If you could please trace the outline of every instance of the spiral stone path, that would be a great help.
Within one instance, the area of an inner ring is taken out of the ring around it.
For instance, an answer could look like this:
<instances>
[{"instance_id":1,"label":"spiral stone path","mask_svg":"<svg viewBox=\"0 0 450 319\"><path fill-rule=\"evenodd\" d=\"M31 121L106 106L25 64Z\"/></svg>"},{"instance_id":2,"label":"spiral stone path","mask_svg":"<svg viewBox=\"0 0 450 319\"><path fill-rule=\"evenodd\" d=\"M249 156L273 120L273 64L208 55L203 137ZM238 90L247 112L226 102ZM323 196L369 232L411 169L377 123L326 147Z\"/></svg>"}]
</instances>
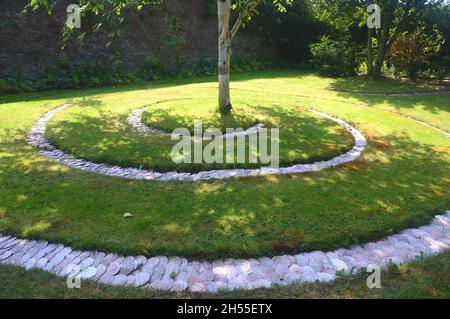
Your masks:
<instances>
[{"instance_id":1,"label":"spiral stone path","mask_svg":"<svg viewBox=\"0 0 450 319\"><path fill-rule=\"evenodd\" d=\"M261 176L265 175L288 174L304 173L335 166L354 161L361 155L367 144L367 142L363 135L358 130L342 120L331 116L325 113L314 110L309 110L310 112L328 119L340 125L349 131L353 136L355 140L355 145L351 150L344 154L327 161L316 162L311 164L299 164L283 168L277 168L265 167L258 169L230 169L203 171L198 173L176 172L161 173L153 171L134 168L126 168L100 163L95 163L87 161L66 153L52 145L48 141L45 137L45 130L48 123L54 115L70 107L73 104L64 104L44 114L33 126L28 136L29 144L39 149L41 155L61 163L70 167L109 176L113 176L139 180L176 181L188 180L192 181L216 179L223 179L235 177Z\"/></svg>"},{"instance_id":2,"label":"spiral stone path","mask_svg":"<svg viewBox=\"0 0 450 319\"><path fill-rule=\"evenodd\" d=\"M109 285L126 285L170 291L213 292L220 290L253 289L278 285L285 285L297 282L328 282L335 279L337 272L351 273L375 264L384 269L389 263L401 264L412 260L420 256L432 256L450 248L450 210L444 215L436 216L431 224L415 229L407 229L396 235L390 236L382 240L361 246L357 245L350 248L326 252L317 251L295 255L287 255L270 258L266 257L250 259L230 259L209 261L189 261L185 258L160 256L149 258L142 256L123 256L97 251L80 251L64 245L0 235L0 264L18 265L27 269L38 268L52 273L64 278L77 276L81 279L88 279Z\"/></svg>"},{"instance_id":3,"label":"spiral stone path","mask_svg":"<svg viewBox=\"0 0 450 319\"><path fill-rule=\"evenodd\" d=\"M27 269L38 268L55 274L63 278L77 276L110 285L128 285L170 291L215 292L219 290L252 289L290 284L296 282L326 282L334 280L339 272L351 273L366 268L370 265L385 267L390 263L400 264L413 260L419 256L432 256L450 248L450 210L443 215L435 216L431 224L414 229L408 229L379 241L326 252L317 251L292 255L246 259L230 259L210 261L195 260L191 262L182 257L157 256L149 258L142 256L120 256L116 254L97 251L82 251L60 244L0 235L0 264L18 265ZM355 146L347 153L329 161L277 169L265 168L257 170L218 170L194 174L184 173L163 173L92 163L62 152L47 141L44 134L47 123L57 113L69 107L69 103L48 112L34 124L29 134L29 143L38 148L41 154L71 167L111 176L118 176L133 179L162 180L193 180L274 174L298 173L312 171L352 161L359 157L367 144L365 139L360 132L345 122L321 112L309 110L315 114L325 117L341 125L351 132L355 139ZM138 113L134 113L135 119L140 117Z\"/></svg>"}]
</instances>

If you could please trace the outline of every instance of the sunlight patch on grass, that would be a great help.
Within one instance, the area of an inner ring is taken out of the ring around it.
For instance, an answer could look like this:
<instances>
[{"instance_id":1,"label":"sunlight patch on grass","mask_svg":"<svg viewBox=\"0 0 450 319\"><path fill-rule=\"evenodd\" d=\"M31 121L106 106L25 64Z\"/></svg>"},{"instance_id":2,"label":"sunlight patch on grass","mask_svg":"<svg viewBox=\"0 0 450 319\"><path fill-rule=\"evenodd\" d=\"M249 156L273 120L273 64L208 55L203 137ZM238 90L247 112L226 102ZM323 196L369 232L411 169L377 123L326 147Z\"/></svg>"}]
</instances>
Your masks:
<instances>
[{"instance_id":1,"label":"sunlight patch on grass","mask_svg":"<svg viewBox=\"0 0 450 319\"><path fill-rule=\"evenodd\" d=\"M42 220L31 225L23 227L22 236L32 236L35 234L47 231L48 230L52 227L52 223L50 221L46 221Z\"/></svg>"}]
</instances>

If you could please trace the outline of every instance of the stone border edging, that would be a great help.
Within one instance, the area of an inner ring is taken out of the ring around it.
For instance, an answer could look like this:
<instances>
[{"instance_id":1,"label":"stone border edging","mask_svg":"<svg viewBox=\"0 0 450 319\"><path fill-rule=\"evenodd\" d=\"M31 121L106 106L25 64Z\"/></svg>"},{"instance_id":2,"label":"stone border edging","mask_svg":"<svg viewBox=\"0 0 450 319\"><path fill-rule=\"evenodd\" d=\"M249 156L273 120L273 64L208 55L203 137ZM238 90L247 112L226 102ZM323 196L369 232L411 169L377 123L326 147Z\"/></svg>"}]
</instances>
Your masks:
<instances>
[{"instance_id":1,"label":"stone border edging","mask_svg":"<svg viewBox=\"0 0 450 319\"><path fill-rule=\"evenodd\" d=\"M421 125L429 127L443 134L448 138L450 138L450 133L447 132L443 130L431 125L426 122L419 120L413 118L408 116L407 118L412 120Z\"/></svg>"},{"instance_id":2,"label":"stone border edging","mask_svg":"<svg viewBox=\"0 0 450 319\"><path fill-rule=\"evenodd\" d=\"M315 114L326 118L342 126L352 134L355 140L355 145L351 150L344 154L327 161L316 162L311 164L299 164L283 168L275 168L265 167L258 169L230 169L203 171L198 173L176 172L161 173L153 171L134 168L124 168L117 166L102 163L100 164L77 158L74 156L66 153L52 145L45 137L45 130L48 123L55 114L73 105L71 104L64 104L49 111L42 116L32 127L28 136L28 140L29 144L39 149L41 155L73 168L105 175L138 180L175 181L192 181L218 179L223 179L235 177L242 177L271 175L292 174L310 172L325 168L336 166L356 160L361 154L367 145L365 137L355 128L344 121L333 117L325 113L310 109L309 111Z\"/></svg>"},{"instance_id":3,"label":"stone border edging","mask_svg":"<svg viewBox=\"0 0 450 319\"><path fill-rule=\"evenodd\" d=\"M355 91L339 90L333 89L328 90L328 91L340 93L353 94L357 94L371 96L376 96L397 97L408 97L424 95L443 95L450 94L450 90L434 91L413 92L409 93L377 93L373 92Z\"/></svg>"},{"instance_id":4,"label":"stone border edging","mask_svg":"<svg viewBox=\"0 0 450 319\"><path fill-rule=\"evenodd\" d=\"M348 249L341 248L331 252L316 251L302 254L277 256L272 258L264 257L256 259L229 259L210 262L202 261L189 261L185 258L160 256L154 257L148 259L144 256L121 256L114 254L95 251L78 251L64 245L0 235L0 264L18 265L27 269L38 268L65 278L78 275L80 279L89 279L108 285L130 285L167 291L216 292L220 290L253 289L277 285L285 285L297 282L328 282L334 280L337 272L351 273L367 267L372 264L379 265L382 269L390 263L401 264L414 259L421 255L432 256L450 248L450 210L444 215L435 216L431 224L415 229L408 229L377 242L368 243L363 246L355 245Z\"/></svg>"},{"instance_id":5,"label":"stone border edging","mask_svg":"<svg viewBox=\"0 0 450 319\"><path fill-rule=\"evenodd\" d=\"M128 124L140 132L145 134L152 133L166 135L171 136L172 134L166 131L155 128L145 124L142 120L142 115L147 107L142 107L132 112L127 119ZM263 124L257 124L241 132L229 133L217 136L217 138L226 138L224 139L232 138L240 136L246 136L255 134L259 132L264 126Z\"/></svg>"}]
</instances>

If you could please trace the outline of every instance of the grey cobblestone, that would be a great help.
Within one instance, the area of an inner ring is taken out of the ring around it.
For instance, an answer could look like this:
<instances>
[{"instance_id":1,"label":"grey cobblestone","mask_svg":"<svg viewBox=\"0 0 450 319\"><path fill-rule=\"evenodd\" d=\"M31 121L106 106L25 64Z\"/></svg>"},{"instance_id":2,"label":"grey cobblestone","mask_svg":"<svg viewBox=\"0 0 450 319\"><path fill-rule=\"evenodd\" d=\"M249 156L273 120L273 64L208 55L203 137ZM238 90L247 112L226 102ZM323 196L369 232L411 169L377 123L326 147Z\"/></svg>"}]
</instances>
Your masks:
<instances>
[{"instance_id":1,"label":"grey cobblestone","mask_svg":"<svg viewBox=\"0 0 450 319\"><path fill-rule=\"evenodd\" d=\"M316 281L327 282L336 278L336 272L355 270L367 267L370 263L385 267L391 262L401 264L414 259L423 253L432 256L450 248L450 210L444 215L436 216L431 224L415 229L408 229L382 240L361 246L356 245L348 249L340 249L330 252L314 251L293 256L287 255L272 258L215 260L211 262L199 261L188 262L185 258L160 256L147 259L142 256L121 256L99 252L88 252L74 251L69 247L42 242L23 240L12 237L0 237L4 249L0 255L0 264L17 263L26 269L37 268L51 272L63 277L69 276L66 270L69 265L80 265L80 278L95 280L104 284L117 285L132 285L157 289L175 291L189 290L193 292L215 292L221 289L231 290L240 288L253 289L260 287L267 287L277 284L285 285L295 282L312 282ZM136 270L138 264L143 265ZM171 272L176 272L174 277Z\"/></svg>"}]
</instances>

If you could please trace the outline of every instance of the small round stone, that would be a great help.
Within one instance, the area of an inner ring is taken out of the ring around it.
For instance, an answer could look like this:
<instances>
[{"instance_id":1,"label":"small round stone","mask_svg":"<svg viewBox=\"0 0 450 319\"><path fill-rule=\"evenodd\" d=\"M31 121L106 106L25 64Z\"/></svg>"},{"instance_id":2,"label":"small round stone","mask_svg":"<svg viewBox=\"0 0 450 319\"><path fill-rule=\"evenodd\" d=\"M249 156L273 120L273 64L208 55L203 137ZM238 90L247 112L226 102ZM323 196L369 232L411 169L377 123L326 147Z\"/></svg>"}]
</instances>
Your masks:
<instances>
[{"instance_id":1,"label":"small round stone","mask_svg":"<svg viewBox=\"0 0 450 319\"><path fill-rule=\"evenodd\" d=\"M48 272L52 271L53 267L54 269L54 266L51 262L47 262L43 268L42 269L46 271L50 271Z\"/></svg>"},{"instance_id":2,"label":"small round stone","mask_svg":"<svg viewBox=\"0 0 450 319\"><path fill-rule=\"evenodd\" d=\"M33 258L29 259L24 265L24 267L28 270L34 267L37 261Z\"/></svg>"},{"instance_id":3,"label":"small round stone","mask_svg":"<svg viewBox=\"0 0 450 319\"><path fill-rule=\"evenodd\" d=\"M112 282L113 285L125 285L127 283L128 279L128 277L124 275L120 274L119 274L115 276Z\"/></svg>"},{"instance_id":4,"label":"small round stone","mask_svg":"<svg viewBox=\"0 0 450 319\"><path fill-rule=\"evenodd\" d=\"M327 273L319 272L321 273L317 273L317 277L320 282L328 282L333 280L336 278L332 275Z\"/></svg>"},{"instance_id":5,"label":"small round stone","mask_svg":"<svg viewBox=\"0 0 450 319\"><path fill-rule=\"evenodd\" d=\"M340 271L349 272L349 267L345 262L340 259L335 258L331 258L330 261L330 262L333 267L335 271Z\"/></svg>"},{"instance_id":6,"label":"small round stone","mask_svg":"<svg viewBox=\"0 0 450 319\"><path fill-rule=\"evenodd\" d=\"M188 287L188 283L186 281L182 280L175 280L171 289L173 291L185 291Z\"/></svg>"},{"instance_id":7,"label":"small round stone","mask_svg":"<svg viewBox=\"0 0 450 319\"><path fill-rule=\"evenodd\" d=\"M210 293L215 293L217 292L219 288L215 282L209 282L206 286L206 290Z\"/></svg>"},{"instance_id":8,"label":"small round stone","mask_svg":"<svg viewBox=\"0 0 450 319\"><path fill-rule=\"evenodd\" d=\"M149 282L150 278L150 274L146 272L142 271L136 274L135 275L134 285L138 287L143 286Z\"/></svg>"},{"instance_id":9,"label":"small round stone","mask_svg":"<svg viewBox=\"0 0 450 319\"><path fill-rule=\"evenodd\" d=\"M150 284L150 287L157 290L169 290L172 288L174 281L170 279L166 279L164 280L158 280Z\"/></svg>"},{"instance_id":10,"label":"small round stone","mask_svg":"<svg viewBox=\"0 0 450 319\"><path fill-rule=\"evenodd\" d=\"M303 255L297 255L297 262L299 266L307 266L309 263L309 258L307 256Z\"/></svg>"},{"instance_id":11,"label":"small round stone","mask_svg":"<svg viewBox=\"0 0 450 319\"><path fill-rule=\"evenodd\" d=\"M147 258L144 256L137 256L133 262L133 264L134 264L136 268L141 267L145 265L147 261Z\"/></svg>"},{"instance_id":12,"label":"small round stone","mask_svg":"<svg viewBox=\"0 0 450 319\"><path fill-rule=\"evenodd\" d=\"M144 266L143 266L142 270L143 270L150 273L152 272L154 268L158 265L159 261L160 260L156 257L151 257L153 258L148 259Z\"/></svg>"},{"instance_id":13,"label":"small round stone","mask_svg":"<svg viewBox=\"0 0 450 319\"><path fill-rule=\"evenodd\" d=\"M108 274L113 276L120 272L121 265L119 263L113 262L108 266L108 267L106 271Z\"/></svg>"},{"instance_id":14,"label":"small round stone","mask_svg":"<svg viewBox=\"0 0 450 319\"><path fill-rule=\"evenodd\" d=\"M0 261L6 260L7 259L13 254L12 251L8 251L4 252L1 256L0 254Z\"/></svg>"},{"instance_id":15,"label":"small round stone","mask_svg":"<svg viewBox=\"0 0 450 319\"><path fill-rule=\"evenodd\" d=\"M271 283L269 280L263 279L257 279L259 280L255 280L252 285L253 285L254 288L270 288L272 284Z\"/></svg>"},{"instance_id":16,"label":"small round stone","mask_svg":"<svg viewBox=\"0 0 450 319\"><path fill-rule=\"evenodd\" d=\"M126 285L131 286L135 284L135 275L128 275L127 277L128 279Z\"/></svg>"},{"instance_id":17,"label":"small round stone","mask_svg":"<svg viewBox=\"0 0 450 319\"><path fill-rule=\"evenodd\" d=\"M121 265L120 274L128 275L132 273L135 269L135 264L132 263L132 262L128 262Z\"/></svg>"},{"instance_id":18,"label":"small round stone","mask_svg":"<svg viewBox=\"0 0 450 319\"><path fill-rule=\"evenodd\" d=\"M298 266L300 265L294 264L293 265L289 267L289 272L292 273L302 273L302 267Z\"/></svg>"},{"instance_id":19,"label":"small round stone","mask_svg":"<svg viewBox=\"0 0 450 319\"><path fill-rule=\"evenodd\" d=\"M65 258L66 255L61 253L58 253L50 260L52 264L56 265L55 266L60 264L61 263L62 263Z\"/></svg>"},{"instance_id":20,"label":"small round stone","mask_svg":"<svg viewBox=\"0 0 450 319\"><path fill-rule=\"evenodd\" d=\"M88 268L88 267L92 266L95 260L93 258L87 257L89 258L84 259L80 262L79 267L82 269Z\"/></svg>"},{"instance_id":21,"label":"small round stone","mask_svg":"<svg viewBox=\"0 0 450 319\"><path fill-rule=\"evenodd\" d=\"M0 243L2 243L8 240L9 238L10 240L10 236L3 236L5 237L0 237Z\"/></svg>"},{"instance_id":22,"label":"small round stone","mask_svg":"<svg viewBox=\"0 0 450 319\"><path fill-rule=\"evenodd\" d=\"M96 266L96 274L94 278L97 279L101 277L99 276L102 276L106 271L106 266L102 264L100 264Z\"/></svg>"},{"instance_id":23,"label":"small round stone","mask_svg":"<svg viewBox=\"0 0 450 319\"><path fill-rule=\"evenodd\" d=\"M89 279L94 277L97 273L97 269L95 267L91 266L89 267L88 267L82 271L81 270L80 277L82 279Z\"/></svg>"},{"instance_id":24,"label":"small round stone","mask_svg":"<svg viewBox=\"0 0 450 319\"><path fill-rule=\"evenodd\" d=\"M110 274L106 273L99 278L99 282L105 284L109 285L112 284L113 280L114 280L114 276Z\"/></svg>"},{"instance_id":25,"label":"small round stone","mask_svg":"<svg viewBox=\"0 0 450 319\"><path fill-rule=\"evenodd\" d=\"M312 257L311 259L310 257L309 263L308 265L312 268L313 268L315 272L321 272L323 268L323 264L322 260L320 260L316 258Z\"/></svg>"},{"instance_id":26,"label":"small round stone","mask_svg":"<svg viewBox=\"0 0 450 319\"><path fill-rule=\"evenodd\" d=\"M94 261L94 262L93 266L97 267L100 263L101 264L106 255L104 252L100 252L95 256Z\"/></svg>"},{"instance_id":27,"label":"small round stone","mask_svg":"<svg viewBox=\"0 0 450 319\"><path fill-rule=\"evenodd\" d=\"M215 276L213 272L209 270L203 270L201 271L200 271L198 276L202 279L200 280L206 282L209 281L213 281Z\"/></svg>"},{"instance_id":28,"label":"small round stone","mask_svg":"<svg viewBox=\"0 0 450 319\"><path fill-rule=\"evenodd\" d=\"M283 278L283 282L287 283L285 284L290 284L296 282L301 281L302 277L302 275L298 273L287 273Z\"/></svg>"},{"instance_id":29,"label":"small round stone","mask_svg":"<svg viewBox=\"0 0 450 319\"><path fill-rule=\"evenodd\" d=\"M206 285L204 283L200 282L195 282L191 284L189 284L189 290L192 292L205 292L207 289Z\"/></svg>"},{"instance_id":30,"label":"small round stone","mask_svg":"<svg viewBox=\"0 0 450 319\"><path fill-rule=\"evenodd\" d=\"M35 266L37 268L42 268L48 263L48 259L46 258L42 258L38 260Z\"/></svg>"}]
</instances>

